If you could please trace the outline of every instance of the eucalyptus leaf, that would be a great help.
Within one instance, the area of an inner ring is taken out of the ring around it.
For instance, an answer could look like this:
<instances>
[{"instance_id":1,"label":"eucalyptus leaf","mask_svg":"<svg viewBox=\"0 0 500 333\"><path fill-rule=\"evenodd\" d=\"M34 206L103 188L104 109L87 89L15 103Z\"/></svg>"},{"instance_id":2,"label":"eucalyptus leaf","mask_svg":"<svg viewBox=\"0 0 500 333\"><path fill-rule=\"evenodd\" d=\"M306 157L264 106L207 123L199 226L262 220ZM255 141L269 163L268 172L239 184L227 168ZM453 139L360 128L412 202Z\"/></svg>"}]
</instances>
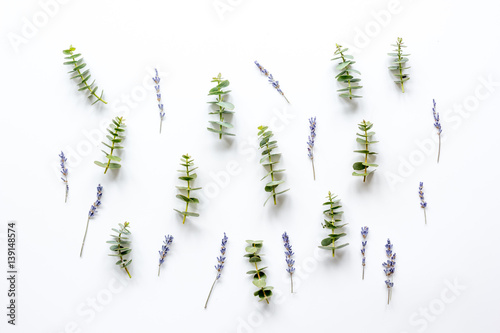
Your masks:
<instances>
[{"instance_id":1,"label":"eucalyptus leaf","mask_svg":"<svg viewBox=\"0 0 500 333\"><path fill-rule=\"evenodd\" d=\"M230 92L230 90L226 91L222 91L221 89L226 87L230 84L228 80L223 79L219 72L218 76L213 78L212 82L218 83L217 85L210 90L208 95L213 95L217 96L215 101L207 102L214 106L219 108L217 110L213 110L208 114L214 114L218 115L218 119L209 121L211 127L207 127L207 131L218 134L219 140L225 135L230 136L234 136L235 134L227 132L223 129L233 128L233 125L231 123L224 119L224 115L233 113L235 113L231 111L235 108L233 104L224 100L224 96Z\"/></svg>"},{"instance_id":2,"label":"eucalyptus leaf","mask_svg":"<svg viewBox=\"0 0 500 333\"><path fill-rule=\"evenodd\" d=\"M177 194L176 198L180 199L185 205L185 210L181 211L176 209L173 209L180 214L183 218L183 225L185 222L187 216L196 217L200 215L197 213L191 212L188 210L190 204L195 204L199 203L199 199L196 198L191 195L191 192L202 188L195 188L191 187L193 181L197 178L197 174L193 172L199 167L194 167L194 160L188 154L182 155L180 166L185 167L185 170L176 170L179 172L183 173L184 175L177 178L186 182L186 186L175 186L178 190L184 192L181 194ZM183 194L186 193L186 195Z\"/></svg>"},{"instance_id":3,"label":"eucalyptus leaf","mask_svg":"<svg viewBox=\"0 0 500 333\"><path fill-rule=\"evenodd\" d=\"M108 241L109 244L113 244L109 249L114 253L109 255L119 258L119 260L115 262L116 265L120 265L126 272L131 279L130 273L126 267L129 266L132 261L125 257L125 256L129 254L132 250L128 244L130 244L130 241L126 241L122 240L127 238L122 236L130 234L129 227L129 222L125 222L124 224L119 223L119 229L112 228L112 231L116 233L116 235L112 235L113 239L112 241Z\"/></svg>"},{"instance_id":4,"label":"eucalyptus leaf","mask_svg":"<svg viewBox=\"0 0 500 333\"><path fill-rule=\"evenodd\" d=\"M398 37L396 43L397 44L392 44L397 48L393 51L396 51L396 53L388 53L388 55L394 57L393 64L389 66L389 70L394 71L398 71L392 73L400 79L393 81L400 86L403 93L405 92L404 83L409 80L409 75L402 71L411 67L404 67L409 60L407 56L411 55L403 53L402 49L406 47L403 43L403 39Z\"/></svg>"}]
</instances>

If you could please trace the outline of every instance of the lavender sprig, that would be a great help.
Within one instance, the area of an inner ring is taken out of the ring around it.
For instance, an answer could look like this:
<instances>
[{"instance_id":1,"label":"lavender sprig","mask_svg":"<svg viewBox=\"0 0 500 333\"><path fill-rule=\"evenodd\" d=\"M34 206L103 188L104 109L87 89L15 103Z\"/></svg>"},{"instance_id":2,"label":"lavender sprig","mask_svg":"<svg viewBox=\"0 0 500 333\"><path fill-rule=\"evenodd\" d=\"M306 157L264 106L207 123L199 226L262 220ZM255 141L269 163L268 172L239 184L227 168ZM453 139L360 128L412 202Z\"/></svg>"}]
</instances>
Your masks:
<instances>
[{"instance_id":1,"label":"lavender sprig","mask_svg":"<svg viewBox=\"0 0 500 333\"><path fill-rule=\"evenodd\" d=\"M166 235L168 236L165 236L165 240L163 242L162 248L159 252L160 257L159 261L158 276L160 276L160 269L165 260L165 258L170 249L171 248L169 248L173 241L174 237L170 235Z\"/></svg>"},{"instance_id":2,"label":"lavender sprig","mask_svg":"<svg viewBox=\"0 0 500 333\"><path fill-rule=\"evenodd\" d=\"M367 234L368 236L369 228L366 226L365 226L361 228L361 234L364 240L363 242L362 240L362 247L361 251L362 257L362 264L363 268L362 273L362 280L364 280L365 262L365 251L367 242L366 240Z\"/></svg>"},{"instance_id":3,"label":"lavender sprig","mask_svg":"<svg viewBox=\"0 0 500 333\"><path fill-rule=\"evenodd\" d=\"M392 253L394 252L392 251L393 245L391 243L389 238L386 245L385 244L386 251L386 255L388 259L388 260L382 264L384 268L384 272L387 278L387 280L385 280L386 285L388 289L388 303L386 304L389 304L391 298L392 290L394 283L393 284L393 279L391 281L391 277L393 278L393 275L395 271L396 257L396 253Z\"/></svg>"},{"instance_id":4,"label":"lavender sprig","mask_svg":"<svg viewBox=\"0 0 500 333\"><path fill-rule=\"evenodd\" d=\"M221 247L220 251L221 255L217 258L218 264L214 266L217 272L216 278L215 279L212 285L208 296L204 308L207 308L208 302L210 298L211 294L216 283L219 279L221 277L221 273L224 267L224 264L226 259L225 255L226 251L226 246L228 239L228 238L224 232L224 236L221 242Z\"/></svg>"},{"instance_id":5,"label":"lavender sprig","mask_svg":"<svg viewBox=\"0 0 500 333\"><path fill-rule=\"evenodd\" d=\"M423 182L420 182L419 189L420 204L424 211L425 224L427 224L426 213L426 209L427 203L424 199L423 184Z\"/></svg>"},{"instance_id":6,"label":"lavender sprig","mask_svg":"<svg viewBox=\"0 0 500 333\"><path fill-rule=\"evenodd\" d=\"M156 93L159 110L160 122L160 133L161 135L163 117L165 116L164 107L161 101L160 82L160 77L158 76L158 72L156 68L155 69L155 73L156 73L155 77L152 78L156 85L155 86Z\"/></svg>"},{"instance_id":7,"label":"lavender sprig","mask_svg":"<svg viewBox=\"0 0 500 333\"><path fill-rule=\"evenodd\" d=\"M290 274L291 286L291 293L293 293L293 277L292 277L295 270L294 266L295 260L291 258L294 254L292 247L289 241L289 237L287 233L285 231L282 236L283 242L284 242L285 252L285 260L287 264L287 268L286 271Z\"/></svg>"},{"instance_id":8,"label":"lavender sprig","mask_svg":"<svg viewBox=\"0 0 500 333\"><path fill-rule=\"evenodd\" d=\"M290 103L284 94L280 87L279 82L279 81L274 80L273 76L262 66L256 61L253 62L257 65L257 66L263 75L264 74L267 78L268 76L268 80L272 85L285 99L288 103Z\"/></svg>"},{"instance_id":9,"label":"lavender sprig","mask_svg":"<svg viewBox=\"0 0 500 333\"><path fill-rule=\"evenodd\" d=\"M308 156L311 160L312 163L313 177L315 181L314 155L313 150L315 142L316 132L315 134L316 126L316 117L312 118L312 116L309 120L310 135L308 138L308 143L307 141L308 149Z\"/></svg>"},{"instance_id":10,"label":"lavender sprig","mask_svg":"<svg viewBox=\"0 0 500 333\"><path fill-rule=\"evenodd\" d=\"M63 176L61 179L65 184L66 188L65 197L65 204L67 201L68 193L69 189L68 182L68 170L66 166L66 163L67 159L62 151L61 150L61 154L59 155L60 159L61 173Z\"/></svg>"},{"instance_id":11,"label":"lavender sprig","mask_svg":"<svg viewBox=\"0 0 500 333\"><path fill-rule=\"evenodd\" d=\"M437 163L439 163L440 154L441 142L441 137L442 129L441 127L439 114L436 110L436 103L434 99L433 100L433 106L432 110L433 110L434 121L434 126L436 127L439 140L438 151Z\"/></svg>"},{"instance_id":12,"label":"lavender sprig","mask_svg":"<svg viewBox=\"0 0 500 333\"><path fill-rule=\"evenodd\" d=\"M82 244L80 255L81 258L82 256L83 250L87 234L90 219L96 215L97 211L97 206L98 208L101 204L101 200L103 187L99 184L97 187L97 197L96 201L92 204L88 214L88 220L87 220L85 232Z\"/></svg>"}]
</instances>

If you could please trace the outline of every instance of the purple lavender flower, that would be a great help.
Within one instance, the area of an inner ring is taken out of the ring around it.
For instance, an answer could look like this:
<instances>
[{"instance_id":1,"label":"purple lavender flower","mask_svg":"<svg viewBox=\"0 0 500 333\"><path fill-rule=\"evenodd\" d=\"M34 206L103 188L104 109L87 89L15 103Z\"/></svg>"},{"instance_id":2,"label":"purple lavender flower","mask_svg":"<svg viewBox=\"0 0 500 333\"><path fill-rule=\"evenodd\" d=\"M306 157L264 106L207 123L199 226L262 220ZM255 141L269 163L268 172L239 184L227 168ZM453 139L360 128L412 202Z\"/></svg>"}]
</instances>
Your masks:
<instances>
[{"instance_id":1,"label":"purple lavender flower","mask_svg":"<svg viewBox=\"0 0 500 333\"><path fill-rule=\"evenodd\" d=\"M424 211L425 224L427 224L426 215L426 208L427 204L424 199L423 184L423 182L420 182L419 189L420 204Z\"/></svg>"},{"instance_id":2,"label":"purple lavender flower","mask_svg":"<svg viewBox=\"0 0 500 333\"><path fill-rule=\"evenodd\" d=\"M289 241L289 237L287 233L285 231L282 236L283 242L284 242L285 252L285 260L287 264L287 268L286 271L290 274L291 284L291 293L293 293L293 277L292 277L295 270L294 266L295 260L291 258L294 254L292 247Z\"/></svg>"},{"instance_id":3,"label":"purple lavender flower","mask_svg":"<svg viewBox=\"0 0 500 333\"><path fill-rule=\"evenodd\" d=\"M386 255L388 259L386 262L382 263L382 265L384 268L384 272L387 278L385 282L388 289L388 304L389 304L392 292L393 285L394 285L392 280L391 282L391 277L392 277L395 271L396 259L396 255L397 254L392 251L393 246L389 239L388 238L387 243L385 246L386 250Z\"/></svg>"},{"instance_id":4,"label":"purple lavender flower","mask_svg":"<svg viewBox=\"0 0 500 333\"><path fill-rule=\"evenodd\" d=\"M254 62L261 72L263 74L267 76L268 78L268 80L271 84L285 99L288 103L290 103L284 94L280 87L279 82L279 81L274 80L273 76L262 66L256 61L254 61Z\"/></svg>"},{"instance_id":5,"label":"purple lavender flower","mask_svg":"<svg viewBox=\"0 0 500 333\"><path fill-rule=\"evenodd\" d=\"M367 241L365 240L363 241L362 242L362 247L361 251L362 257L362 263L363 269L362 274L362 278L364 281L365 262L365 253ZM361 234L364 240L367 236L368 235L369 229L367 226L361 228Z\"/></svg>"},{"instance_id":6,"label":"purple lavender flower","mask_svg":"<svg viewBox=\"0 0 500 333\"><path fill-rule=\"evenodd\" d=\"M165 260L165 258L170 249L170 245L172 244L174 238L170 235L166 235L168 236L165 236L165 240L163 242L161 251L159 251L159 255L160 255L159 261L158 276L160 276L160 269Z\"/></svg>"},{"instance_id":7,"label":"purple lavender flower","mask_svg":"<svg viewBox=\"0 0 500 333\"><path fill-rule=\"evenodd\" d=\"M436 110L436 103L434 99L433 100L433 106L432 110L433 110L434 121L434 126L436 127L439 140L439 144L437 161L439 164L440 153L441 141L441 137L442 129L441 127L439 114Z\"/></svg>"},{"instance_id":8,"label":"purple lavender flower","mask_svg":"<svg viewBox=\"0 0 500 333\"><path fill-rule=\"evenodd\" d=\"M216 277L212 285L208 296L205 304L205 308L207 308L208 302L209 300L214 287L217 281L220 279L222 270L223 270L226 258L225 256L226 250L226 246L228 239L225 232L221 242L220 256L217 257L218 264L214 266L217 272L217 273Z\"/></svg>"},{"instance_id":9,"label":"purple lavender flower","mask_svg":"<svg viewBox=\"0 0 500 333\"><path fill-rule=\"evenodd\" d=\"M101 204L101 200L103 187L99 184L97 187L97 197L96 201L92 204L88 214L87 225L86 223L86 228L82 244L80 255L81 258L82 256L83 250L87 234L90 219L96 215L97 211L97 206L98 208Z\"/></svg>"},{"instance_id":10,"label":"purple lavender flower","mask_svg":"<svg viewBox=\"0 0 500 333\"><path fill-rule=\"evenodd\" d=\"M309 120L310 133L307 144L308 146L308 157L311 159L313 172L313 177L315 181L314 155L313 150L315 142L316 132L315 134L316 126L316 117L312 118L312 116Z\"/></svg>"},{"instance_id":11,"label":"purple lavender flower","mask_svg":"<svg viewBox=\"0 0 500 333\"><path fill-rule=\"evenodd\" d=\"M158 72L156 68L155 69L155 73L156 73L155 77L152 78L156 85L155 86L156 93L159 110L160 120L160 133L161 133L163 117L165 116L164 108L162 103L161 102L160 82L160 77L158 76Z\"/></svg>"},{"instance_id":12,"label":"purple lavender flower","mask_svg":"<svg viewBox=\"0 0 500 333\"><path fill-rule=\"evenodd\" d=\"M61 173L64 176L60 178L65 184L66 189L65 196L65 203L67 202L67 198L69 189L68 182L68 170L66 166L67 159L62 151L61 152L60 156L59 154L60 159Z\"/></svg>"},{"instance_id":13,"label":"purple lavender flower","mask_svg":"<svg viewBox=\"0 0 500 333\"><path fill-rule=\"evenodd\" d=\"M221 273L224 267L224 264L226 259L225 254L226 250L226 246L228 239L228 238L226 235L226 233L224 233L224 236L221 242L221 247L220 251L221 255L218 257L217 258L218 264L214 266L217 271L217 273L216 280L217 280L221 277Z\"/></svg>"}]
</instances>

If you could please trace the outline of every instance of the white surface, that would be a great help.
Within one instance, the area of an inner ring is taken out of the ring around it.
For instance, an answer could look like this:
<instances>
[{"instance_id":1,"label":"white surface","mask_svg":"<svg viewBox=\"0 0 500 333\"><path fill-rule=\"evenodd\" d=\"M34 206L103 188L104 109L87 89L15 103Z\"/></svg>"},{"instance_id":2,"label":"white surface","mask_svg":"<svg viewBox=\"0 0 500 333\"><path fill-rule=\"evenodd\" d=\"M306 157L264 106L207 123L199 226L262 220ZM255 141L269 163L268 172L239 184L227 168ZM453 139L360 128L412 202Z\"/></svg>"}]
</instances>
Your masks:
<instances>
[{"instance_id":1,"label":"white surface","mask_svg":"<svg viewBox=\"0 0 500 333\"><path fill-rule=\"evenodd\" d=\"M42 10L37 0L18 2L2 1L0 10L2 61L0 139L2 143L0 231L5 234L7 220L18 221L19 247L19 315L17 328L9 327L2 311L1 332L129 332L171 330L178 332L212 331L229 332L325 331L348 332L494 332L500 324L496 258L498 189L496 140L500 83L498 6L491 1L403 1L363 48L356 31L380 27L372 13L394 7L385 1L225 1L233 7L220 18L211 1L68 1L16 51L8 41L9 33L20 34L24 23ZM266 196L260 179L265 173L255 152L257 127L270 123L279 143L289 193L281 197L279 206L262 206ZM234 141L220 141L207 130L210 78L220 72L231 82L231 101L236 105ZM199 168L197 184L213 191L198 208L201 218L192 218L183 226L173 209L182 206L176 195L178 158L188 151ZM323 199L329 190L341 195L349 245L336 259L316 257L317 245L328 232L321 228ZM128 127L122 170L105 175L92 161L102 158L100 140L85 136L118 115L126 115ZM363 99L353 104L337 97L333 55L335 43L357 46L353 53L362 74ZM61 51L72 43L82 54L110 104L92 108L68 77ZM251 294L255 289L245 272L252 267L243 257L245 239L263 239L268 281L279 295L267 307ZM372 121L380 143L373 146L380 166L368 184L350 175L357 159L355 133L362 118ZM107 257L110 228L129 220L133 234L131 280ZM435 97L444 127L441 163L437 166L435 147L392 187L386 177L397 174L403 160L418 158L418 142L436 138L431 109ZM407 93L401 94L388 70L390 46L398 36L403 37L411 54ZM382 264L386 238L390 237L398 255L393 301L387 306ZM222 232L229 236L226 268L206 311L202 308L212 282ZM296 293L290 296L281 236L287 229L296 254ZM97 183L104 184L102 206L90 226L83 260L78 257L88 209L94 200ZM166 115L162 135L158 135L158 115L151 77L153 66L159 67ZM313 182L306 146L310 116L317 116L316 164L317 180ZM69 200L64 204L64 185L59 181L57 156L61 148L69 157ZM288 107L252 62L256 59L278 79L292 104ZM166 233L174 234L174 243L158 279L157 252ZM361 281L360 226L369 225L366 279ZM225 169L234 160L238 171L221 187L212 176ZM429 225L425 226L417 192L419 181L424 181ZM446 283L456 281L467 288L446 304L439 299L453 296ZM461 115L454 106L474 102L474 94L482 94L477 106ZM5 278L0 281L0 303L5 305ZM96 297L105 304L92 311L89 303ZM496 83L489 92L481 82L489 77ZM418 312L431 306L430 317L424 319ZM129 284L116 293L117 281ZM3 254L5 239L0 240Z\"/></svg>"}]
</instances>

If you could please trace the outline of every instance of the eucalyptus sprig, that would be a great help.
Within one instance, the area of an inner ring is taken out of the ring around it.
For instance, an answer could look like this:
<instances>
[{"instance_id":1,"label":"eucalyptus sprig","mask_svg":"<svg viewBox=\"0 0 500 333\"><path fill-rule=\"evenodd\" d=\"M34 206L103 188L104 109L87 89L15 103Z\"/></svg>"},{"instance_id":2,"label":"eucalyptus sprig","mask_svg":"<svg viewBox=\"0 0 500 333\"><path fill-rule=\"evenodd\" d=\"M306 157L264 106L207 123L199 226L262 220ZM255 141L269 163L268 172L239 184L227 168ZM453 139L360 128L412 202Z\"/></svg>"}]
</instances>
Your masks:
<instances>
[{"instance_id":1,"label":"eucalyptus sprig","mask_svg":"<svg viewBox=\"0 0 500 333\"><path fill-rule=\"evenodd\" d=\"M272 294L273 287L266 285L267 276L264 271L267 267L258 268L258 264L257 263L262 261L261 256L259 253L263 245L263 241L259 240L255 241L251 240L246 240L247 246L245 249L247 253L243 256L249 258L249 262L255 265L255 270L251 270L246 273L253 276L253 284L259 289L254 292L254 296L258 296L260 298L259 302L265 300L269 305L269 301L273 293Z\"/></svg>"},{"instance_id":2,"label":"eucalyptus sprig","mask_svg":"<svg viewBox=\"0 0 500 333\"><path fill-rule=\"evenodd\" d=\"M182 155L182 156L180 165L184 167L184 170L178 170L176 171L186 174L177 178L181 180L186 181L187 186L177 186L175 187L181 191L185 191L186 195L181 194L177 194L176 197L185 202L185 211L182 211L175 209L174 210L183 216L183 223L184 225L187 216L199 217L199 213L189 212L188 209L190 203L199 203L199 200L196 198L191 196L191 191L201 190L201 187L195 188L191 187L193 181L197 178L197 174L192 172L199 167L194 167L193 159L188 154Z\"/></svg>"},{"instance_id":3,"label":"eucalyptus sprig","mask_svg":"<svg viewBox=\"0 0 500 333\"><path fill-rule=\"evenodd\" d=\"M402 72L411 67L403 67L409 59L406 57L411 54L404 54L402 49L406 47L403 42L402 38L397 37L397 44L390 44L397 48L393 50L397 53L388 53L389 57L390 56L396 57L395 58L391 66L387 67L391 70L396 72L392 73L399 78L393 82L400 84L403 93L405 92L404 87L404 83L410 79L409 75Z\"/></svg>"},{"instance_id":4,"label":"eucalyptus sprig","mask_svg":"<svg viewBox=\"0 0 500 333\"><path fill-rule=\"evenodd\" d=\"M342 46L336 43L336 50L334 53L335 57L330 60L336 60L341 59L341 62L335 68L341 72L335 76L338 81L347 84L347 87L336 91L341 92L338 96L348 98L351 100L354 98L360 98L363 96L352 94L352 90L360 89L363 86L358 86L357 83L362 80L354 77L353 73L361 75L359 71L351 68L351 65L355 63L353 55L344 54L349 48L342 48Z\"/></svg>"},{"instance_id":5,"label":"eucalyptus sprig","mask_svg":"<svg viewBox=\"0 0 500 333\"><path fill-rule=\"evenodd\" d=\"M357 137L356 141L364 146L364 150L355 150L354 152L360 153L364 155L364 162L357 162L353 164L353 168L355 171L351 174L354 176L363 176L363 182L365 182L367 176L376 170L368 171L368 167L378 167L378 164L368 163L368 155L378 154L369 150L369 145L379 142L377 141L370 141L371 136L373 136L376 132L367 132L374 126L371 122L363 120L358 126L359 130L363 133L357 133L358 139ZM363 173L355 172L363 170Z\"/></svg>"},{"instance_id":6,"label":"eucalyptus sprig","mask_svg":"<svg viewBox=\"0 0 500 333\"><path fill-rule=\"evenodd\" d=\"M343 211L338 211L338 209L342 207L340 204L340 199L335 200L338 196L334 195L329 191L327 197L328 201L322 204L329 207L323 212L330 220L324 219L324 224L322 224L323 228L330 229L331 233L328 237L322 240L320 248L332 251L332 257L335 257L335 250L345 247L349 245L349 243L345 243L340 245L337 245L334 243L342 237L346 236L346 233L335 233L335 230L343 227L347 224L337 225L337 222L341 222L339 215L343 214Z\"/></svg>"},{"instance_id":7,"label":"eucalyptus sprig","mask_svg":"<svg viewBox=\"0 0 500 333\"><path fill-rule=\"evenodd\" d=\"M118 258L116 265L118 265L125 270L131 279L131 275L127 267L131 264L132 260L124 257L133 250L129 247L130 241L128 237L131 233L128 229L130 222L126 222L123 224L119 223L119 230L112 228L116 235L112 235L112 240L105 243L112 244L109 249L115 253L108 256L114 256Z\"/></svg>"},{"instance_id":8,"label":"eucalyptus sprig","mask_svg":"<svg viewBox=\"0 0 500 333\"><path fill-rule=\"evenodd\" d=\"M88 69L83 72L81 70L86 67L87 63L84 63L80 53L74 55L75 48L71 45L67 50L63 50L63 54L68 55L64 58L68 60L62 64L72 66L72 70L68 72L74 75L70 78L78 80L79 91L88 90L88 97L91 101L92 97L96 98L92 105L99 101L107 105L107 102L102 99L103 95L103 89L99 97L96 93L98 88L97 84L94 87L95 80L93 80L91 84L88 83L91 76L90 72Z\"/></svg>"},{"instance_id":9,"label":"eucalyptus sprig","mask_svg":"<svg viewBox=\"0 0 500 333\"><path fill-rule=\"evenodd\" d=\"M280 192L276 192L277 187L285 181L281 180L275 180L275 174L285 171L285 169L274 169L274 165L278 163L279 158L281 154L279 153L273 153L273 150L278 147L277 141L269 141L274 134L269 130L267 126L259 126L258 129L259 130L258 135L260 142L261 155L264 155L259 162L265 167L269 167L269 172L260 180L263 180L270 175L271 179L271 182L268 182L265 186L265 191L271 193L264 203L264 207L268 201L272 196L274 200L274 205L277 205L276 198L277 196L288 191L289 189L284 190Z\"/></svg>"},{"instance_id":10,"label":"eucalyptus sprig","mask_svg":"<svg viewBox=\"0 0 500 333\"><path fill-rule=\"evenodd\" d=\"M212 78L211 82L215 82L218 84L210 90L208 96L213 95L217 96L215 101L207 102L218 107L218 110L214 110L208 114L220 115L218 121L208 121L212 125L217 127L215 129L207 126L207 130L219 134L219 140L224 135L234 136L234 134L224 131L228 129L233 128L233 125L224 119L224 114L233 114L234 106L233 104L226 101L224 101L225 95L231 91L229 90L223 91L222 89L229 86L229 81L223 79L220 72L217 77Z\"/></svg>"},{"instance_id":11,"label":"eucalyptus sprig","mask_svg":"<svg viewBox=\"0 0 500 333\"><path fill-rule=\"evenodd\" d=\"M103 150L102 151L105 155L108 161L104 163L98 161L94 161L95 164L101 167L105 168L104 173L105 175L108 169L118 169L122 166L117 162L121 162L121 158L113 154L115 149L122 149L125 147L118 145L125 138L124 134L126 125L125 126L123 117L116 117L112 122L107 129L110 135L106 135L107 139L109 140L109 144L102 142L104 145L110 149L109 153Z\"/></svg>"}]
</instances>

